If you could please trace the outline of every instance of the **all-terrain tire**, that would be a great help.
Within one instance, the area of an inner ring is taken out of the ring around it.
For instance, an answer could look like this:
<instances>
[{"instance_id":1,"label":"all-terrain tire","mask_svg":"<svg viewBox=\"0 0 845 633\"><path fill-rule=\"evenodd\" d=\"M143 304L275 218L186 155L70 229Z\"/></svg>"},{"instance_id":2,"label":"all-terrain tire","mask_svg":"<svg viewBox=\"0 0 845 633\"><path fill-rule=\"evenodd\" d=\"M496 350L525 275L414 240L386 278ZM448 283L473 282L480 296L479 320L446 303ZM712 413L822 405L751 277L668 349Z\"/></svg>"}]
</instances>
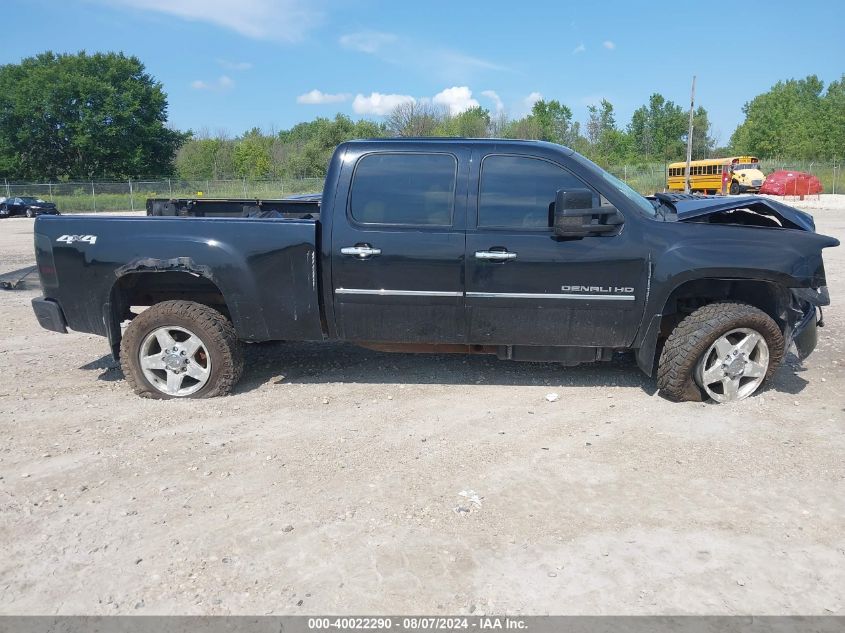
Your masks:
<instances>
[{"instance_id":1,"label":"all-terrain tire","mask_svg":"<svg viewBox=\"0 0 845 633\"><path fill-rule=\"evenodd\" d=\"M128 383L137 394L143 397L158 399L169 399L175 397L162 392L148 381L140 365L139 353L143 342L152 331L165 326L181 327L193 333L201 339L211 358L211 374L206 384L198 391L186 397L197 398L209 398L228 394L241 377L243 370L243 359L242 346L230 321L219 312L205 305L190 301L172 300L156 304L143 312L131 321L121 341L120 356L121 368Z\"/></svg>"},{"instance_id":2,"label":"all-terrain tire","mask_svg":"<svg viewBox=\"0 0 845 633\"><path fill-rule=\"evenodd\" d=\"M771 317L761 310L748 304L731 302L717 302L700 307L682 320L675 328L666 341L659 359L657 374L657 385L662 396L674 401L702 401L706 394L695 381L694 374L697 363L715 341L724 334L736 328L750 328L763 336L769 348L769 364L763 384L769 380L780 364L784 355L784 340L781 330Z\"/></svg>"}]
</instances>

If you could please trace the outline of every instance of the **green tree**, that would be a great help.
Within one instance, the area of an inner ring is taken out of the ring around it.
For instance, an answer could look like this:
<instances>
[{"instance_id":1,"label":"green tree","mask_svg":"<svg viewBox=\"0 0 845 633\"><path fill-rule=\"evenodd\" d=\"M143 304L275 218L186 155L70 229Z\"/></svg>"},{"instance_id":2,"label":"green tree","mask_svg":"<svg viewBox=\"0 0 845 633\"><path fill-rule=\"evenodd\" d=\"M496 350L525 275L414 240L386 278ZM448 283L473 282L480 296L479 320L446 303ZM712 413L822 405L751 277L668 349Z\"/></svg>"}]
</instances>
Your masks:
<instances>
[{"instance_id":1,"label":"green tree","mask_svg":"<svg viewBox=\"0 0 845 633\"><path fill-rule=\"evenodd\" d=\"M393 136L412 137L433 136L438 128L448 116L444 109L429 103L412 101L397 105L388 116L386 122L387 129Z\"/></svg>"},{"instance_id":2,"label":"green tree","mask_svg":"<svg viewBox=\"0 0 845 633\"><path fill-rule=\"evenodd\" d=\"M829 86L827 93L823 94L824 84L817 76L811 75L803 79L778 82L767 92L757 96L743 106L745 118L732 135L730 144L735 152L764 156L783 156L808 159L827 158L841 155L845 136L845 93L845 76Z\"/></svg>"},{"instance_id":3,"label":"green tree","mask_svg":"<svg viewBox=\"0 0 845 633\"><path fill-rule=\"evenodd\" d=\"M145 71L144 65L135 57L128 57L121 53L99 53L88 55L85 51L75 54L57 54L46 52L14 64L0 65L0 170L10 178L36 179L124 177L142 174L166 174L172 171L175 152L187 136L167 127L167 99L161 85Z\"/></svg>"},{"instance_id":4,"label":"green tree","mask_svg":"<svg viewBox=\"0 0 845 633\"><path fill-rule=\"evenodd\" d=\"M692 155L694 159L701 159L708 158L714 155L714 150L716 142L712 135L712 128L709 119L709 115L704 107L700 106L693 112L693 134ZM685 133L684 138L685 143L687 135Z\"/></svg>"},{"instance_id":5,"label":"green tree","mask_svg":"<svg viewBox=\"0 0 845 633\"><path fill-rule=\"evenodd\" d=\"M491 124L491 120L489 111L479 106L476 106L458 114L444 118L434 131L434 135L439 136L477 138L483 138L488 136L488 131Z\"/></svg>"},{"instance_id":6,"label":"green tree","mask_svg":"<svg viewBox=\"0 0 845 633\"><path fill-rule=\"evenodd\" d=\"M187 179L222 179L232 177L235 172L233 160L233 142L222 132L213 137L209 136L207 132L203 131L187 140L180 148L175 158L176 170L180 177Z\"/></svg>"},{"instance_id":7,"label":"green tree","mask_svg":"<svg viewBox=\"0 0 845 633\"><path fill-rule=\"evenodd\" d=\"M556 100L547 101L541 100L534 103L531 113L522 119L511 122L504 130L504 136L508 138L521 138L542 140L571 146L576 145L581 137L579 124L573 121L573 116L570 108Z\"/></svg>"},{"instance_id":8,"label":"green tree","mask_svg":"<svg viewBox=\"0 0 845 633\"><path fill-rule=\"evenodd\" d=\"M236 175L243 178L258 179L269 177L271 170L271 162L270 149L272 145L272 138L266 136L257 128L253 128L236 141L233 152L233 161Z\"/></svg>"},{"instance_id":9,"label":"green tree","mask_svg":"<svg viewBox=\"0 0 845 633\"><path fill-rule=\"evenodd\" d=\"M845 158L845 74L840 79L831 83L828 88L822 103L821 118L823 123L820 142L825 158Z\"/></svg>"},{"instance_id":10,"label":"green tree","mask_svg":"<svg viewBox=\"0 0 845 633\"><path fill-rule=\"evenodd\" d=\"M636 155L647 160L656 158L663 160L679 159L685 152L685 143L688 127L688 114L681 107L666 99L658 93L650 95L648 106L642 106L634 112L628 128L633 150Z\"/></svg>"},{"instance_id":11,"label":"green tree","mask_svg":"<svg viewBox=\"0 0 845 633\"><path fill-rule=\"evenodd\" d=\"M312 121L298 124L289 130L283 131L277 135L282 147L277 147L277 153L281 158L280 172L284 175L292 177L321 177L325 176L329 160L337 145L345 141L360 138L373 138L385 135L385 126L371 121L361 120L354 122L345 115L337 114L334 119L318 118Z\"/></svg>"},{"instance_id":12,"label":"green tree","mask_svg":"<svg viewBox=\"0 0 845 633\"><path fill-rule=\"evenodd\" d=\"M626 133L617 129L613 105L604 98L598 106L592 105L588 106L587 138L588 144L584 151L599 164L612 165L624 161L630 150L629 138Z\"/></svg>"},{"instance_id":13,"label":"green tree","mask_svg":"<svg viewBox=\"0 0 845 633\"><path fill-rule=\"evenodd\" d=\"M591 145L596 146L600 144L602 135L608 131L616 129L616 123L612 104L603 98L599 106L593 105L588 106L587 138Z\"/></svg>"}]
</instances>

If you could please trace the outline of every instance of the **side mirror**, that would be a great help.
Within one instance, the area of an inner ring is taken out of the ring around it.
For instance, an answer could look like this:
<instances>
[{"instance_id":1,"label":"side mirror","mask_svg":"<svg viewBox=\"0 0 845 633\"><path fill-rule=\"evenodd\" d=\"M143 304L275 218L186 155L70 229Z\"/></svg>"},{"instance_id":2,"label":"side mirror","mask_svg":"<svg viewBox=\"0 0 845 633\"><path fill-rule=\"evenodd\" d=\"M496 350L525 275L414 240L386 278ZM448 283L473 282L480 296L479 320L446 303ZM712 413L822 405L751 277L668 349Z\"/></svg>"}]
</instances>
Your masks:
<instances>
[{"instance_id":1,"label":"side mirror","mask_svg":"<svg viewBox=\"0 0 845 633\"><path fill-rule=\"evenodd\" d=\"M624 218L615 207L609 205L603 206L594 206L594 193L588 189L573 189L569 190L557 190L554 208L554 231L556 235L563 237L584 237L594 235L601 235L616 234L624 222Z\"/></svg>"}]
</instances>

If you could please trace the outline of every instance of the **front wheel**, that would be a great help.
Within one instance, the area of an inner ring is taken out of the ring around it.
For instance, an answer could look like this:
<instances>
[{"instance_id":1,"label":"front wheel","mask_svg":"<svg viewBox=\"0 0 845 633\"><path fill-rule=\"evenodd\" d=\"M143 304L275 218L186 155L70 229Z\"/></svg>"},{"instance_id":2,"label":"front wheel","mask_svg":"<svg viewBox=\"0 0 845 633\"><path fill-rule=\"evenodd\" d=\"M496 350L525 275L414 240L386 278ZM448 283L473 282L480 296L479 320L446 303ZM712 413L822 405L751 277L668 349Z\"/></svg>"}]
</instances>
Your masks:
<instances>
[{"instance_id":1,"label":"front wheel","mask_svg":"<svg viewBox=\"0 0 845 633\"><path fill-rule=\"evenodd\" d=\"M784 356L784 339L780 329L771 317L757 308L743 303L713 303L700 308L682 320L667 339L658 364L657 383L662 395L674 401L699 401L706 397L718 403L724 403L745 399L757 391L763 383L771 377Z\"/></svg>"},{"instance_id":2,"label":"front wheel","mask_svg":"<svg viewBox=\"0 0 845 633\"><path fill-rule=\"evenodd\" d=\"M35 214L33 210L31 209L27 209L26 212L26 217L29 218L34 218L35 216Z\"/></svg>"},{"instance_id":3,"label":"front wheel","mask_svg":"<svg viewBox=\"0 0 845 633\"><path fill-rule=\"evenodd\" d=\"M121 366L126 379L135 392L143 397L162 399L179 398L206 398L228 394L239 379L243 369L242 349L231 322L211 307L188 301L165 301L151 307L132 320L121 342Z\"/></svg>"},{"instance_id":4,"label":"front wheel","mask_svg":"<svg viewBox=\"0 0 845 633\"><path fill-rule=\"evenodd\" d=\"M730 183L729 193L732 195L738 195L740 192L740 187L738 183L734 181Z\"/></svg>"}]
</instances>

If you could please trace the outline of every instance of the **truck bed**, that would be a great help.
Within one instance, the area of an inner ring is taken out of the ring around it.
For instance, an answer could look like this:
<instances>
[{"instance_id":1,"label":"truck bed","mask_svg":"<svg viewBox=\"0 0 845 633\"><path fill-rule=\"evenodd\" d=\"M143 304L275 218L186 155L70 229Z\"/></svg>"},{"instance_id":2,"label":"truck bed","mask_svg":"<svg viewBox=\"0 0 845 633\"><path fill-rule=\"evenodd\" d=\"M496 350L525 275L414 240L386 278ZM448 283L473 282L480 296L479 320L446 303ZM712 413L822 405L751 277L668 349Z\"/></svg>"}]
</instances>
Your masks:
<instances>
[{"instance_id":1,"label":"truck bed","mask_svg":"<svg viewBox=\"0 0 845 633\"><path fill-rule=\"evenodd\" d=\"M321 194L306 194L277 199L233 198L148 198L146 202L147 216L216 217L268 217L292 219L318 219L320 211Z\"/></svg>"},{"instance_id":2,"label":"truck bed","mask_svg":"<svg viewBox=\"0 0 845 633\"><path fill-rule=\"evenodd\" d=\"M62 307L68 328L108 336L111 325L106 317L112 303L142 291L147 283L154 292L179 298L178 284L163 288L153 282L156 272L181 272L187 284L198 279L223 295L225 305L240 338L254 341L290 338L322 340L316 244L318 221L299 219L139 217L40 216L35 223L36 256L45 298L55 300Z\"/></svg>"}]
</instances>

